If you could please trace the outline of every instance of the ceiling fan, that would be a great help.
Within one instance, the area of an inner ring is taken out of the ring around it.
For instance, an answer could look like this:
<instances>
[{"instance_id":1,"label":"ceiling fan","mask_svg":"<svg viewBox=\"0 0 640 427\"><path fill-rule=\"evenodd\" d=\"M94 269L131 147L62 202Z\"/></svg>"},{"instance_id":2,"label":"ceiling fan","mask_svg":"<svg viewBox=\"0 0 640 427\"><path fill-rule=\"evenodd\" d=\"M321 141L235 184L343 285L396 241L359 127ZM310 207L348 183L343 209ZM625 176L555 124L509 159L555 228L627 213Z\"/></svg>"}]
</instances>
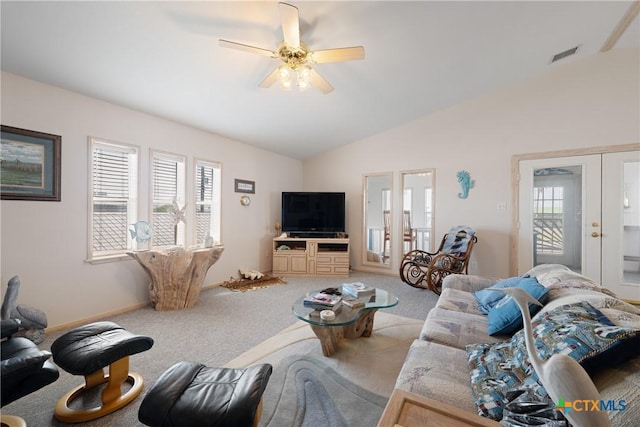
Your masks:
<instances>
[{"instance_id":1,"label":"ceiling fan","mask_svg":"<svg viewBox=\"0 0 640 427\"><path fill-rule=\"evenodd\" d=\"M333 91L333 86L307 63L317 63L339 62L364 59L364 47L360 46L310 51L304 42L300 41L300 30L298 8L292 5L280 2L279 6L283 35L283 40L276 51L261 48L222 39L218 40L221 47L232 48L281 60L284 64L278 67L258 85L262 88L268 88L278 81L283 89L290 89L295 85L304 90L310 85L315 87L325 94Z\"/></svg>"}]
</instances>

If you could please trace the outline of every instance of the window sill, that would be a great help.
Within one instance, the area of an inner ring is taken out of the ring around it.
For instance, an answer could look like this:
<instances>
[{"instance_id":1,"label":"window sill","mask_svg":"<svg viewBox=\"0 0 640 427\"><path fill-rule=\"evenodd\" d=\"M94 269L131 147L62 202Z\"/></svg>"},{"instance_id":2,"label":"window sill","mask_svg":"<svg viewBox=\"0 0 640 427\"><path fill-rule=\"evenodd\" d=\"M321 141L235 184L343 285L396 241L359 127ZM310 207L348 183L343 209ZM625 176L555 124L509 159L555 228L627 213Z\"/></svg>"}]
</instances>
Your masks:
<instances>
[{"instance_id":1,"label":"window sill","mask_svg":"<svg viewBox=\"0 0 640 427\"><path fill-rule=\"evenodd\" d=\"M130 257L125 253L121 254L117 254L99 257L91 259L86 259L85 262L91 264L101 264L110 262L114 262L126 260L132 260L132 258Z\"/></svg>"}]
</instances>

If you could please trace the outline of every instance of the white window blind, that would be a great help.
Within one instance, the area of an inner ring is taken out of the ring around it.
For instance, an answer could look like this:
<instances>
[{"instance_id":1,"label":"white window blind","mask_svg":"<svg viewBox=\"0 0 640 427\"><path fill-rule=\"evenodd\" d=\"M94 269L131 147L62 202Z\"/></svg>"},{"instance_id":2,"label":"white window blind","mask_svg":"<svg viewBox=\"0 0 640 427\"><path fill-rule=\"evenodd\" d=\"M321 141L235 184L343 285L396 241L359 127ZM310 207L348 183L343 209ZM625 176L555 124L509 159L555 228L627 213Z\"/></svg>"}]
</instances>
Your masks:
<instances>
[{"instance_id":1,"label":"white window blind","mask_svg":"<svg viewBox=\"0 0 640 427\"><path fill-rule=\"evenodd\" d=\"M221 194L221 169L219 163L210 162L202 160L196 160L195 193L196 223L195 235L197 244L203 243L209 234L215 241L220 242L220 214L221 210L220 206Z\"/></svg>"},{"instance_id":2,"label":"white window blind","mask_svg":"<svg viewBox=\"0 0 640 427\"><path fill-rule=\"evenodd\" d=\"M122 254L128 250L134 249L132 241L129 237L129 225L137 221L138 149L136 147L91 138L89 142L90 148L90 175L89 240L88 260L92 260L111 255Z\"/></svg>"},{"instance_id":3,"label":"white window blind","mask_svg":"<svg viewBox=\"0 0 640 427\"><path fill-rule=\"evenodd\" d=\"M176 222L176 208L182 210L185 206L185 157L166 153L152 151L152 223L153 233L152 238L153 246L185 245L185 221Z\"/></svg>"}]
</instances>

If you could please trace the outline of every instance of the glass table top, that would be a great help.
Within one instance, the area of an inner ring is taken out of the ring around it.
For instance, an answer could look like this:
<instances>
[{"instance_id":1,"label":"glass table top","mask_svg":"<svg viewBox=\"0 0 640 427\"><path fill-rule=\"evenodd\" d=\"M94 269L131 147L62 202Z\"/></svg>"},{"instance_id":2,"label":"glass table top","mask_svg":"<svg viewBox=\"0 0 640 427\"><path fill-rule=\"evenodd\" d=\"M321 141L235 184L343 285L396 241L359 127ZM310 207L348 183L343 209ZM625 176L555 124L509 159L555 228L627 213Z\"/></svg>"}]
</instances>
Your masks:
<instances>
[{"instance_id":1,"label":"glass table top","mask_svg":"<svg viewBox=\"0 0 640 427\"><path fill-rule=\"evenodd\" d=\"M398 304L398 298L393 294L384 290L376 288L374 295L368 295L358 298L366 303L365 305L357 308L351 308L344 304L337 310L335 319L331 320L325 320L321 319L319 313L322 310L317 310L312 307L304 305L305 296L300 297L292 306L292 313L299 319L311 324L321 326L336 326L349 324L354 322L359 316L360 312L364 310L388 308L392 307Z\"/></svg>"}]
</instances>

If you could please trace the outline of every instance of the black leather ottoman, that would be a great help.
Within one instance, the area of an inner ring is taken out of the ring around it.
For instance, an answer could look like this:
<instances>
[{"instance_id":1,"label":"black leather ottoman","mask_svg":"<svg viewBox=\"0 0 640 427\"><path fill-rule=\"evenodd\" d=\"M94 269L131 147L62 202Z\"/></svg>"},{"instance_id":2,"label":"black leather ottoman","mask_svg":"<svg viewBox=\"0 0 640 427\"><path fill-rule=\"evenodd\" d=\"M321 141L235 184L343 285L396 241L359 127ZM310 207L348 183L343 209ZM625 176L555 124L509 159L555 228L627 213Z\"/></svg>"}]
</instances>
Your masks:
<instances>
[{"instance_id":1,"label":"black leather ottoman","mask_svg":"<svg viewBox=\"0 0 640 427\"><path fill-rule=\"evenodd\" d=\"M225 426L234 427L256 426L262 412L261 398L272 372L272 366L268 364L261 364L242 369L224 368L211 368L198 363L182 361L175 364L162 374L144 397L138 415L140 422L152 427L221 427Z\"/></svg>"},{"instance_id":2,"label":"black leather ottoman","mask_svg":"<svg viewBox=\"0 0 640 427\"><path fill-rule=\"evenodd\" d=\"M87 421L101 417L121 408L132 401L142 391L143 383L142 376L136 373L129 372L129 356L150 349L154 342L150 337L132 334L115 323L106 321L89 324L72 330L55 340L51 348L54 361L59 367L72 374L85 376L85 384L77 387L65 394L58 402L55 409L55 417L61 421L72 423ZM69 409L69 403L85 391L105 383L108 384L101 393L102 406L87 409ZM126 392L122 393L124 381L130 382L131 386ZM109 365L109 374L105 375L103 369Z\"/></svg>"}]
</instances>

